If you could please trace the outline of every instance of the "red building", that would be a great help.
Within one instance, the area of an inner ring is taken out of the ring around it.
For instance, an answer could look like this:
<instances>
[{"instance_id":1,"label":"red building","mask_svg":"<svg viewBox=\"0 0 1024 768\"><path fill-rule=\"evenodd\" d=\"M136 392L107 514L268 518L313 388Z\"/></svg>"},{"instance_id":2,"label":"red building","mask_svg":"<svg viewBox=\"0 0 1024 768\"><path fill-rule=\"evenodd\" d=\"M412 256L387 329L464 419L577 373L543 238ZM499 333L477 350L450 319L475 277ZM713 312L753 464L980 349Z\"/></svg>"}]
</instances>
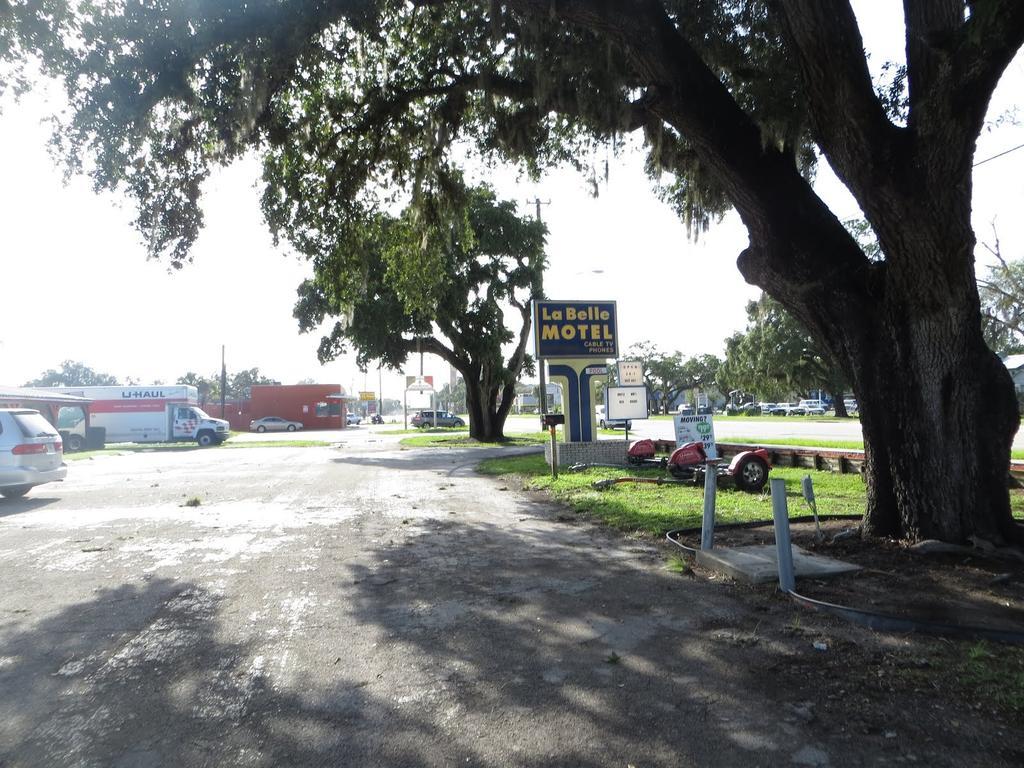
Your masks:
<instances>
[{"instance_id":1,"label":"red building","mask_svg":"<svg viewBox=\"0 0 1024 768\"><path fill-rule=\"evenodd\" d=\"M302 422L304 430L331 429L342 429L346 422L344 401L337 396L345 396L345 389L338 384L312 384L308 385L253 385L249 400L227 402L223 418L227 419L234 430L247 431L251 420L269 416L276 416L288 420ZM210 401L205 408L212 415L220 417L220 401Z\"/></svg>"},{"instance_id":2,"label":"red building","mask_svg":"<svg viewBox=\"0 0 1024 768\"><path fill-rule=\"evenodd\" d=\"M343 402L337 399L328 399L328 395L344 395L346 391L338 384L313 384L309 385L254 385L251 389L251 395L249 403L249 420L269 416L278 416L285 419L301 422L306 430L315 429L339 429L345 426L345 415Z\"/></svg>"}]
</instances>

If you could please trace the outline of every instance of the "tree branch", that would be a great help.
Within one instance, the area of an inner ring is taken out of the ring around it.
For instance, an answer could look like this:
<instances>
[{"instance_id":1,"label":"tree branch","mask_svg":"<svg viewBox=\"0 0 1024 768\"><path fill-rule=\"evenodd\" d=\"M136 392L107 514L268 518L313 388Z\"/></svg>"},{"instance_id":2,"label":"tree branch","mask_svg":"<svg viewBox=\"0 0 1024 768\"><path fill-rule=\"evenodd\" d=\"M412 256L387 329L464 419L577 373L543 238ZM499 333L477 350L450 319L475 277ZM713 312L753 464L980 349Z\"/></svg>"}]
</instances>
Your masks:
<instances>
[{"instance_id":1,"label":"tree branch","mask_svg":"<svg viewBox=\"0 0 1024 768\"><path fill-rule=\"evenodd\" d=\"M437 355L461 372L467 367L465 362L439 340L435 336L406 339L402 339L402 345L406 353L411 354L419 351Z\"/></svg>"},{"instance_id":2,"label":"tree branch","mask_svg":"<svg viewBox=\"0 0 1024 768\"><path fill-rule=\"evenodd\" d=\"M606 38L623 51L638 82L645 83L651 92L649 112L681 133L736 207L751 236L752 245L740 256L740 269L746 279L779 295L813 285L828 285L849 295L859 291L866 295L868 261L849 235L800 174L791 155L765 141L759 126L739 105L717 74L712 72L693 46L685 39L659 0L558 0L509 0L509 5L521 13L543 20L552 14ZM822 231L830 231L832 242L846 242L846 248L821 248ZM875 99L880 120L891 128Z\"/></svg>"},{"instance_id":3,"label":"tree branch","mask_svg":"<svg viewBox=\"0 0 1024 768\"><path fill-rule=\"evenodd\" d=\"M781 0L783 26L798 58L803 82L809 100L815 138L833 167L846 183L856 185L857 178L889 178L892 171L890 160L899 131L889 120L874 90L864 53L864 44L849 0ZM868 173L863 170L866 163L869 167Z\"/></svg>"},{"instance_id":4,"label":"tree branch","mask_svg":"<svg viewBox=\"0 0 1024 768\"><path fill-rule=\"evenodd\" d=\"M1024 4L1018 0L977 0L971 4L971 16L962 26L958 41L952 53L955 78L952 97L953 107L970 112L974 129L969 138L972 151L974 140L981 128L991 95L1004 71L1024 43Z\"/></svg>"},{"instance_id":5,"label":"tree branch","mask_svg":"<svg viewBox=\"0 0 1024 768\"><path fill-rule=\"evenodd\" d=\"M943 68L948 61L949 47L957 31L963 24L963 0L903 0L906 31L907 76L910 108L909 113L909 126L912 130L916 127L917 117L928 110L926 104L929 100L936 101L936 92Z\"/></svg>"}]
</instances>

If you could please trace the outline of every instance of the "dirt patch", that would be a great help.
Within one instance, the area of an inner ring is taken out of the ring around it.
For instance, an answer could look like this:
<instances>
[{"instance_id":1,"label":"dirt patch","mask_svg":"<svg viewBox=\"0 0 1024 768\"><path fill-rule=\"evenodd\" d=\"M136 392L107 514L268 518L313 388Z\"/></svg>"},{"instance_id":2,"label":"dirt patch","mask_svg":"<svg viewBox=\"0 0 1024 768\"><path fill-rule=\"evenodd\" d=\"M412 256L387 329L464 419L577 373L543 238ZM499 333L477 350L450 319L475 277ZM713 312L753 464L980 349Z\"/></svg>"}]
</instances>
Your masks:
<instances>
[{"instance_id":1,"label":"dirt patch","mask_svg":"<svg viewBox=\"0 0 1024 768\"><path fill-rule=\"evenodd\" d=\"M747 641L745 664L764 665L760 683L766 693L786 691L788 718L815 723L832 738L851 741L851 748L880 761L932 765L1024 765L1024 743L1018 729L1024 715L1024 646L915 634L878 632L802 607L782 596L775 584L751 586L697 568L692 578L724 581L723 587L747 603L759 642ZM825 542L817 541L813 524L795 524L791 530L794 543L810 551L860 565L861 572L828 580L799 579L796 591L814 599L904 618L1024 632L1024 563L967 554L918 555L898 542L852 538L830 543L832 537L853 525L850 521L824 523ZM761 528L716 530L715 547L774 544L771 525ZM794 652L781 656L763 652L768 640L787 643ZM682 537L685 544L699 545L699 536Z\"/></svg>"},{"instance_id":2,"label":"dirt patch","mask_svg":"<svg viewBox=\"0 0 1024 768\"><path fill-rule=\"evenodd\" d=\"M828 521L822 524L823 541L816 540L814 524L794 524L791 529L793 542L808 551L859 565L863 570L851 575L827 580L801 580L797 587L800 593L815 599L915 620L1005 629L1024 633L1024 562L978 554L916 554L899 542L886 540L864 540L859 537L832 539L848 529L853 523ZM774 529L770 526L754 528L717 530L715 546L732 547L760 544L774 544ZM692 537L690 544L698 543L698 537Z\"/></svg>"}]
</instances>

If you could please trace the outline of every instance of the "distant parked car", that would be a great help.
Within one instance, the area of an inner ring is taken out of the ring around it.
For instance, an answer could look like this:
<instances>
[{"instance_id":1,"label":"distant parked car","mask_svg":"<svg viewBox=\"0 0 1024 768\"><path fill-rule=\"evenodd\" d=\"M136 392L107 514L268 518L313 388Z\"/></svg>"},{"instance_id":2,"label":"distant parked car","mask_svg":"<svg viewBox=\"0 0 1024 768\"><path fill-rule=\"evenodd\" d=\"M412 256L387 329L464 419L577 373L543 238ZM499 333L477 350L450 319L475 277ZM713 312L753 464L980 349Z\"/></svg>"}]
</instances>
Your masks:
<instances>
[{"instance_id":1,"label":"distant parked car","mask_svg":"<svg viewBox=\"0 0 1024 768\"><path fill-rule=\"evenodd\" d=\"M780 416L802 416L807 414L807 409L797 404L783 403L778 403L770 412L771 415Z\"/></svg>"},{"instance_id":2,"label":"distant parked car","mask_svg":"<svg viewBox=\"0 0 1024 768\"><path fill-rule=\"evenodd\" d=\"M350 412L346 412L346 423L348 426L359 425L361 422L361 418L358 413Z\"/></svg>"},{"instance_id":3,"label":"distant parked car","mask_svg":"<svg viewBox=\"0 0 1024 768\"><path fill-rule=\"evenodd\" d=\"M632 428L631 420L625 419L608 419L606 415L605 405L597 405L595 408L595 415L600 429L615 429L622 428L628 430Z\"/></svg>"},{"instance_id":4,"label":"distant parked car","mask_svg":"<svg viewBox=\"0 0 1024 768\"><path fill-rule=\"evenodd\" d=\"M282 418L274 416L268 416L251 421L249 426L250 430L262 433L269 431L294 431L303 429L303 424L299 422L286 420Z\"/></svg>"},{"instance_id":5,"label":"distant parked car","mask_svg":"<svg viewBox=\"0 0 1024 768\"><path fill-rule=\"evenodd\" d=\"M37 410L18 408L0 408L0 495L9 498L16 498L24 495L33 487L46 483L63 480L66 476L67 468L63 461L63 445L58 430L47 421Z\"/></svg>"},{"instance_id":6,"label":"distant parked car","mask_svg":"<svg viewBox=\"0 0 1024 768\"><path fill-rule=\"evenodd\" d=\"M844 404L848 413L851 414L855 414L859 412L859 407L857 401L854 399L844 399Z\"/></svg>"},{"instance_id":7,"label":"distant parked car","mask_svg":"<svg viewBox=\"0 0 1024 768\"><path fill-rule=\"evenodd\" d=\"M798 406L804 409L806 414L811 415L824 415L827 409L827 405L824 400L816 399L804 399L799 402Z\"/></svg>"},{"instance_id":8,"label":"distant parked car","mask_svg":"<svg viewBox=\"0 0 1024 768\"><path fill-rule=\"evenodd\" d=\"M426 428L435 426L442 427L464 427L465 423L461 418L447 411L436 411L436 418L434 411L424 410L414 414L411 420L412 426L419 428Z\"/></svg>"}]
</instances>

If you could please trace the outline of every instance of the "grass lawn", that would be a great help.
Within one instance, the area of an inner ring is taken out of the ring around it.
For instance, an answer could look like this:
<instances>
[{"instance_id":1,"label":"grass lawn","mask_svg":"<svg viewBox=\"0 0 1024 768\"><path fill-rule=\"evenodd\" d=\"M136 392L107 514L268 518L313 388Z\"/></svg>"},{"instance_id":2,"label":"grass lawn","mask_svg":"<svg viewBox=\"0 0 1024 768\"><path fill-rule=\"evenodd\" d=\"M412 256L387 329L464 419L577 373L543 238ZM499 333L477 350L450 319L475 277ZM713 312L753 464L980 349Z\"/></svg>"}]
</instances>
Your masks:
<instances>
[{"instance_id":1,"label":"grass lawn","mask_svg":"<svg viewBox=\"0 0 1024 768\"><path fill-rule=\"evenodd\" d=\"M404 438L400 442L400 446L420 448L424 447L455 448L477 447L481 448L510 447L541 445L547 442L549 438L546 433L508 434L503 442L497 443L482 442L468 436L465 431L455 434L438 434L439 431L428 430L426 434L421 434Z\"/></svg>"},{"instance_id":2,"label":"grass lawn","mask_svg":"<svg viewBox=\"0 0 1024 768\"><path fill-rule=\"evenodd\" d=\"M658 535L675 528L698 527L701 522L703 503L703 487L641 484L621 484L604 491L595 490L591 485L594 480L627 476L660 477L667 475L663 470L595 468L576 473L560 472L558 479L554 481L542 455L487 459L480 464L478 471L491 475L517 475L528 488L544 491L576 512L594 516L617 528L633 531L639 530ZM799 482L809 473L813 479L819 516L863 514L865 501L865 486L860 476L789 468L772 468L771 477L785 479L791 517L809 515L810 511L802 497ZM716 500L716 520L722 523L769 520L772 516L769 494L751 494L720 486ZM1024 492L1014 491L1011 496L1015 516L1024 518Z\"/></svg>"},{"instance_id":3,"label":"grass lawn","mask_svg":"<svg viewBox=\"0 0 1024 768\"><path fill-rule=\"evenodd\" d=\"M828 440L797 438L753 437L745 436L731 437L722 437L716 442L727 443L766 444L785 446L812 447L834 449L848 449L863 450L863 441L857 440Z\"/></svg>"}]
</instances>

